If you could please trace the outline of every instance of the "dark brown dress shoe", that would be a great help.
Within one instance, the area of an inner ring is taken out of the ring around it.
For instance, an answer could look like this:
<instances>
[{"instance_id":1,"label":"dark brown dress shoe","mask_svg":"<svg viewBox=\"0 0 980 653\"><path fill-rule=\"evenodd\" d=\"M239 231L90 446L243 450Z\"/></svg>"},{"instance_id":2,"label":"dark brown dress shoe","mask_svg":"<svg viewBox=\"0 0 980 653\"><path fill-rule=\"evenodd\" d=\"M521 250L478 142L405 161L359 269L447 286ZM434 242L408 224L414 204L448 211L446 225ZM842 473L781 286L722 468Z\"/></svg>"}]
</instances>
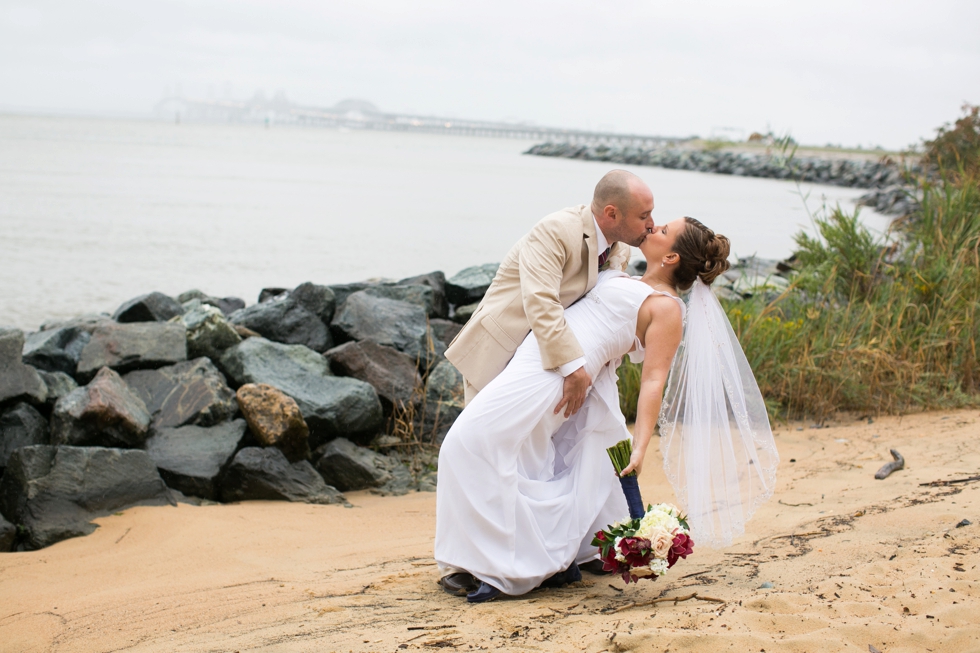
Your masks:
<instances>
[{"instance_id":1,"label":"dark brown dress shoe","mask_svg":"<svg viewBox=\"0 0 980 653\"><path fill-rule=\"evenodd\" d=\"M608 575L612 573L603 569L603 563L600 559L595 559L579 565L579 568L584 571L594 575Z\"/></svg>"},{"instance_id":2,"label":"dark brown dress shoe","mask_svg":"<svg viewBox=\"0 0 980 653\"><path fill-rule=\"evenodd\" d=\"M470 574L465 572L459 572L442 577L439 582L446 592L459 596L465 596L469 593L478 589L479 584L475 578Z\"/></svg>"}]
</instances>

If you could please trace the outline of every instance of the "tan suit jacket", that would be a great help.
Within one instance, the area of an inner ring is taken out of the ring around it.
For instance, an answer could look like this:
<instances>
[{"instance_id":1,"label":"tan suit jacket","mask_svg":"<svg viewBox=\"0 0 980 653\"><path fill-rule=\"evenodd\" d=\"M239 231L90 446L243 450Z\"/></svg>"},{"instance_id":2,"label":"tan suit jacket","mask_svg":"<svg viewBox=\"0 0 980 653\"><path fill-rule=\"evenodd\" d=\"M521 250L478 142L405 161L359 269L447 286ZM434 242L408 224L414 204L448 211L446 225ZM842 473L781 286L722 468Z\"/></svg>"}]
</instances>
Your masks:
<instances>
[{"instance_id":1,"label":"tan suit jacket","mask_svg":"<svg viewBox=\"0 0 980 653\"><path fill-rule=\"evenodd\" d=\"M596 229L590 205L578 205L548 215L511 249L501 264L491 285L476 311L445 352L445 356L477 390L481 390L503 370L529 332L533 330L540 346L544 369L553 370L584 355L582 348L565 321L564 310L594 287L599 273ZM610 267L624 271L630 255L629 245L614 242L607 262Z\"/></svg>"}]
</instances>

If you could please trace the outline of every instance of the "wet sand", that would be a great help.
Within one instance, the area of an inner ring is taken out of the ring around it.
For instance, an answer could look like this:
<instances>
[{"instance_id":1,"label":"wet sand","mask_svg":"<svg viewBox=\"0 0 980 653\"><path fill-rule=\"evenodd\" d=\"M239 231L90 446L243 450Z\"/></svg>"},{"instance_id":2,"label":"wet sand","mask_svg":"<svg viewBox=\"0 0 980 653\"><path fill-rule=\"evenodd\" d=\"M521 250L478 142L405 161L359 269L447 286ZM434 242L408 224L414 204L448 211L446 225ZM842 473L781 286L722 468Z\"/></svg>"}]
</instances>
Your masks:
<instances>
[{"instance_id":1,"label":"wet sand","mask_svg":"<svg viewBox=\"0 0 980 653\"><path fill-rule=\"evenodd\" d=\"M99 520L96 533L34 552L0 554L0 651L365 651L505 649L519 651L807 651L980 651L980 482L947 482L980 475L980 412L967 410L875 419L874 423L848 417L819 430L800 423L779 426L776 436L782 459L776 494L749 523L748 533L727 550L698 549L661 581L626 586L616 577L586 575L580 584L474 606L441 590L432 558L435 494L381 497L362 492L348 494L353 508L267 502L226 505L134 508ZM660 469L659 451L652 451L641 481L645 500L672 500L673 494ZM888 448L898 448L908 467L879 482L874 471L891 459ZM643 605L659 597L685 597L694 593L721 601L663 602ZM956 528L964 517L974 524Z\"/></svg>"}]
</instances>

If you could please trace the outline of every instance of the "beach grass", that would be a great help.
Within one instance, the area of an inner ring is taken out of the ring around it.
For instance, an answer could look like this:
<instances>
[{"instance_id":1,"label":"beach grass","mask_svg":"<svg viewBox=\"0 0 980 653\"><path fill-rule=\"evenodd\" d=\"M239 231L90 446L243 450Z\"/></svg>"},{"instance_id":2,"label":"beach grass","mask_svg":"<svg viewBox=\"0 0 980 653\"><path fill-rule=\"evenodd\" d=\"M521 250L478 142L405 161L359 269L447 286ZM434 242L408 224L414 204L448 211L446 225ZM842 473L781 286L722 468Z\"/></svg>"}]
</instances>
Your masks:
<instances>
[{"instance_id":1,"label":"beach grass","mask_svg":"<svg viewBox=\"0 0 980 653\"><path fill-rule=\"evenodd\" d=\"M773 417L823 419L841 410L873 415L980 404L980 361L976 345L980 336L980 189L976 183L935 185L924 189L921 211L902 224L899 237L891 242L875 237L858 220L858 216L836 209L824 218L814 218L821 237L798 235L797 270L790 287L775 298L763 293L742 301L723 302ZM619 371L621 408L629 421L635 418L641 367L625 360Z\"/></svg>"},{"instance_id":2,"label":"beach grass","mask_svg":"<svg viewBox=\"0 0 980 653\"><path fill-rule=\"evenodd\" d=\"M976 140L960 139L974 149L961 156L945 158L956 166L944 169L942 160L933 177L913 180L922 198L918 210L893 226L891 233L878 237L860 223L857 212L848 213L838 208L813 217L817 235L796 235L795 267L790 286L778 296L762 293L746 300L723 302L774 419L825 419L842 410L868 416L931 409L980 405L980 360L977 347L980 331L980 179L976 164ZM627 419L635 419L641 367L626 362L619 369L621 404ZM940 131L939 137L949 142L948 132Z\"/></svg>"}]
</instances>

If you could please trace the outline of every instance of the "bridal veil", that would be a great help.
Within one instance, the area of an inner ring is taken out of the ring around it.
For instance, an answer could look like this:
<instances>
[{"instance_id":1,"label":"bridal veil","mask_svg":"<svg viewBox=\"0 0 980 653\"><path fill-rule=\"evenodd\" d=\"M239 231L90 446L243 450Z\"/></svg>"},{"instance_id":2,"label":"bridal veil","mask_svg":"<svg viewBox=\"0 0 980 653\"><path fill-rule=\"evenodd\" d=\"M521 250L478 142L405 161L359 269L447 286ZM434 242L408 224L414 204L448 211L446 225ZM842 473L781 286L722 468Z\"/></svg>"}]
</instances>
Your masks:
<instances>
[{"instance_id":1,"label":"bridal veil","mask_svg":"<svg viewBox=\"0 0 980 653\"><path fill-rule=\"evenodd\" d=\"M688 516L695 542L718 548L730 545L733 539L743 534L745 523L774 490L778 457L764 401L751 369L724 310L707 285L697 279L688 297L683 338L673 362L659 420L665 472Z\"/></svg>"}]
</instances>

